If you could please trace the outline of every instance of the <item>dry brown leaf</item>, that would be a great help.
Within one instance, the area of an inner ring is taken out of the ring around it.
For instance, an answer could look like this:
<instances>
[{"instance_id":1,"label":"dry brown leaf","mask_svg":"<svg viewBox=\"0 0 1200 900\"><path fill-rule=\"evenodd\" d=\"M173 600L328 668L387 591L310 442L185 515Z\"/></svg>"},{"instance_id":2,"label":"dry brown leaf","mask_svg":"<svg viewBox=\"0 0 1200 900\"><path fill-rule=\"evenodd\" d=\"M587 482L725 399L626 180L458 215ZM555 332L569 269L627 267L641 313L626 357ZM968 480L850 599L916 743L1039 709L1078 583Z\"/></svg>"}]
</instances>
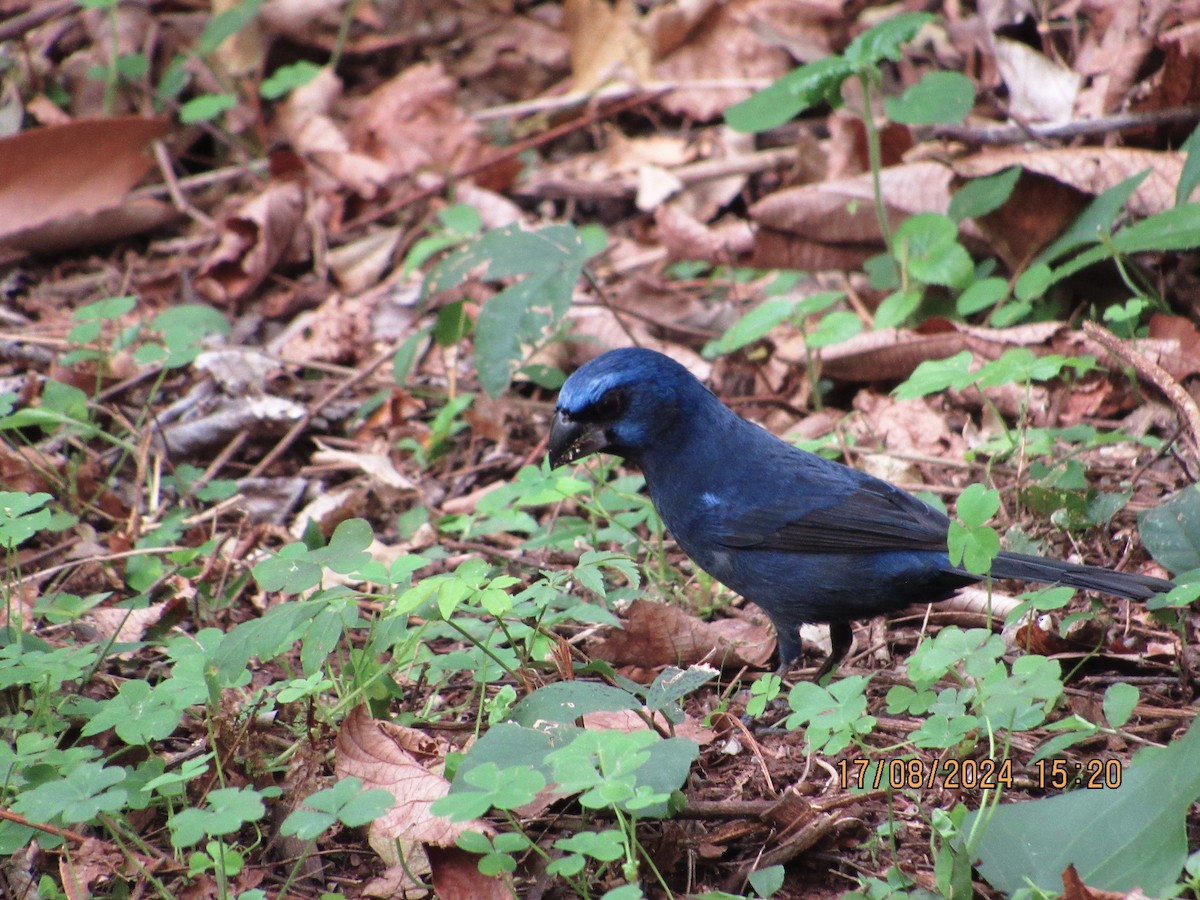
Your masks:
<instances>
[{"instance_id":1,"label":"dry brown leaf","mask_svg":"<svg viewBox=\"0 0 1200 900\"><path fill-rule=\"evenodd\" d=\"M727 263L740 259L755 249L755 233L752 226L741 221L713 227L707 226L676 204L660 206L655 213L655 221L659 230L659 238L673 258L699 260Z\"/></svg>"},{"instance_id":2,"label":"dry brown leaf","mask_svg":"<svg viewBox=\"0 0 1200 900\"><path fill-rule=\"evenodd\" d=\"M496 94L499 100L515 100L537 96L568 75L570 67L570 47L568 35L561 26L561 8L556 4L543 4L530 11L532 15L522 15L515 11L504 14L498 22L492 17L485 32L472 42L463 54L448 62L449 70L463 83L472 82L477 89L481 87Z\"/></svg>"},{"instance_id":3,"label":"dry brown leaf","mask_svg":"<svg viewBox=\"0 0 1200 900\"><path fill-rule=\"evenodd\" d=\"M511 900L516 894L510 879L506 876L497 877L485 875L479 871L479 855L455 848L431 847L427 851L431 864L434 893L438 900Z\"/></svg>"},{"instance_id":4,"label":"dry brown leaf","mask_svg":"<svg viewBox=\"0 0 1200 900\"><path fill-rule=\"evenodd\" d=\"M384 164L393 178L409 176L421 169L444 173L458 170L482 159L485 151L480 136L480 129L457 104L458 85L438 64L418 64L410 67L386 82L355 104L349 130L353 147Z\"/></svg>"},{"instance_id":5,"label":"dry brown leaf","mask_svg":"<svg viewBox=\"0 0 1200 900\"><path fill-rule=\"evenodd\" d=\"M770 659L774 649L774 637L769 627L738 619L728 619L719 627L701 620L674 605L637 599L628 609L624 630L612 632L589 651L592 655L618 666L635 664L644 668L669 665L686 666L704 661L723 667L762 666Z\"/></svg>"},{"instance_id":6,"label":"dry brown leaf","mask_svg":"<svg viewBox=\"0 0 1200 900\"><path fill-rule=\"evenodd\" d=\"M1164 349L1155 361L1176 379L1181 381L1191 375L1200 374L1200 331L1192 321L1185 317L1156 313L1150 318L1148 336L1153 340L1177 343L1177 353Z\"/></svg>"},{"instance_id":7,"label":"dry brown leaf","mask_svg":"<svg viewBox=\"0 0 1200 900\"><path fill-rule=\"evenodd\" d=\"M861 391L854 398L854 407L863 413L870 430L881 438L884 447L893 453L922 455L930 457L941 457L951 453L957 442L959 455L965 450L960 439L956 439L949 431L944 413L932 409L926 398L900 400L873 392Z\"/></svg>"},{"instance_id":8,"label":"dry brown leaf","mask_svg":"<svg viewBox=\"0 0 1200 900\"><path fill-rule=\"evenodd\" d=\"M380 298L379 292L369 292L353 297L333 292L315 309L297 316L272 343L272 350L291 362L301 361L354 362L367 353L372 345L371 319L374 305Z\"/></svg>"},{"instance_id":9,"label":"dry brown leaf","mask_svg":"<svg viewBox=\"0 0 1200 900\"><path fill-rule=\"evenodd\" d=\"M1150 169L1149 174L1129 198L1126 207L1133 216L1143 217L1162 212L1174 206L1175 190L1182 172L1184 154L1127 148L1074 147L1033 151L1014 149L993 151L956 161L953 166L956 174L967 179L993 174L1014 165L1020 165L1028 171L1047 176L1090 196L1097 195L1130 177ZM1200 187L1191 196L1200 199Z\"/></svg>"},{"instance_id":10,"label":"dry brown leaf","mask_svg":"<svg viewBox=\"0 0 1200 900\"><path fill-rule=\"evenodd\" d=\"M422 732L372 718L366 706L358 706L344 719L335 742L335 772L339 778L357 777L366 789L385 789L395 798L395 803L388 812L370 825L368 835L370 844L382 858L397 866L402 858L408 870L419 875L427 874L431 869L422 845L453 847L459 835L468 830L491 835L495 830L483 820L456 822L431 814L430 808L434 801L448 794L449 782L439 773L447 749Z\"/></svg>"},{"instance_id":11,"label":"dry brown leaf","mask_svg":"<svg viewBox=\"0 0 1200 900\"><path fill-rule=\"evenodd\" d=\"M644 30L647 42L654 52L653 74L656 79L669 82L758 79L768 82L778 78L791 69L792 61L787 52L764 38L762 32L789 28L792 23L786 5L773 0L733 0L719 2L678 2L659 5L646 19ZM702 121L718 118L727 107L748 97L754 88L736 87L671 91L657 101L671 113Z\"/></svg>"},{"instance_id":12,"label":"dry brown leaf","mask_svg":"<svg viewBox=\"0 0 1200 900\"><path fill-rule=\"evenodd\" d=\"M59 220L87 216L120 207L132 187L151 169L153 162L146 150L148 143L165 135L168 127L166 119L131 116L74 122L34 129L0 140L0 244L25 248L22 234Z\"/></svg>"},{"instance_id":13,"label":"dry brown leaf","mask_svg":"<svg viewBox=\"0 0 1200 900\"><path fill-rule=\"evenodd\" d=\"M196 290L212 302L228 305L244 298L256 289L290 250L302 226L305 200L303 187L295 180L275 181L225 221L221 239L204 264L194 283Z\"/></svg>"},{"instance_id":14,"label":"dry brown leaf","mask_svg":"<svg viewBox=\"0 0 1200 900\"><path fill-rule=\"evenodd\" d=\"M1076 115L1081 118L1096 118L1113 112L1121 107L1132 91L1148 54L1155 49L1156 40L1165 18L1177 0L1146 0L1136 3L1129 3L1122 0L1106 0L1102 6L1103 12L1091 20L1102 27L1087 30L1076 67L1090 82L1089 87L1082 91L1076 106Z\"/></svg>"},{"instance_id":15,"label":"dry brown leaf","mask_svg":"<svg viewBox=\"0 0 1200 900\"><path fill-rule=\"evenodd\" d=\"M632 0L617 0L613 5L603 0L565 0L563 24L569 39L573 89L581 91L591 91L611 81L630 81L637 83L647 80L650 72L650 50L640 30L639 14Z\"/></svg>"},{"instance_id":16,"label":"dry brown leaf","mask_svg":"<svg viewBox=\"0 0 1200 900\"><path fill-rule=\"evenodd\" d=\"M864 175L783 189L767 196L750 209L751 218L761 225L824 244L881 244L882 236L873 206L873 185L869 173ZM950 198L951 168L936 162L919 162L886 168L880 174L882 195L891 218L890 225L895 228L904 217L921 212L946 212Z\"/></svg>"},{"instance_id":17,"label":"dry brown leaf","mask_svg":"<svg viewBox=\"0 0 1200 900\"><path fill-rule=\"evenodd\" d=\"M93 838L88 838L59 860L59 873L64 893L69 900L85 900L92 896L92 888L98 880L126 874L128 867L124 854L112 843ZM139 863L152 862L151 870L159 868L159 863L141 854L136 854Z\"/></svg>"},{"instance_id":18,"label":"dry brown leaf","mask_svg":"<svg viewBox=\"0 0 1200 900\"><path fill-rule=\"evenodd\" d=\"M312 174L315 190L332 191L345 187L362 197L373 198L387 181L391 173L387 165L351 148L350 140L333 116L333 110L342 93L342 82L330 68L323 68L311 82L292 91L280 109L277 124L295 152L313 160ZM323 173L328 173L333 184L323 184Z\"/></svg>"}]
</instances>

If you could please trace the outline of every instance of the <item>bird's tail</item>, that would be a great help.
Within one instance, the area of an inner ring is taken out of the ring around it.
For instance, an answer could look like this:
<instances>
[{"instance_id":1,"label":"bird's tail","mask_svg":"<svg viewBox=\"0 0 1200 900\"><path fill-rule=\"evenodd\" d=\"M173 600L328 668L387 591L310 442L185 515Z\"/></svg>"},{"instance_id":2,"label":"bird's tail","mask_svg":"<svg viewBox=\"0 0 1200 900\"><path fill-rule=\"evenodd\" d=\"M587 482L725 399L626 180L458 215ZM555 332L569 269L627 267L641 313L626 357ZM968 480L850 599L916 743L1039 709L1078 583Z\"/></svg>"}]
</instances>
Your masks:
<instances>
[{"instance_id":1,"label":"bird's tail","mask_svg":"<svg viewBox=\"0 0 1200 900\"><path fill-rule=\"evenodd\" d=\"M991 574L995 578L1010 578L1050 584L1059 584L1108 594L1134 600L1146 600L1159 593L1165 593L1175 587L1172 582L1153 577L1116 571L1098 567L1071 563L1005 551L1000 553L993 562Z\"/></svg>"}]
</instances>

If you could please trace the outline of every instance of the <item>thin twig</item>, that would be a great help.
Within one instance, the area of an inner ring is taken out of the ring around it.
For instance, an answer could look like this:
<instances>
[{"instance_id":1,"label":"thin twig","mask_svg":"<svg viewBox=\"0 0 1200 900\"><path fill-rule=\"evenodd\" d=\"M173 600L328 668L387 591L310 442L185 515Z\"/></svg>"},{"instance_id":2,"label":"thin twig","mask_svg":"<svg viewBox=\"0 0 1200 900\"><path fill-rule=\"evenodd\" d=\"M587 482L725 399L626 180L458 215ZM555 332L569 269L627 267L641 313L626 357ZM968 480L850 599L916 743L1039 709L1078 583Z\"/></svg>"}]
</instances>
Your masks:
<instances>
[{"instance_id":1,"label":"thin twig","mask_svg":"<svg viewBox=\"0 0 1200 900\"><path fill-rule=\"evenodd\" d=\"M980 128L965 126L941 126L933 130L935 136L974 145L1003 145L1024 143L1031 139L1044 140L1108 134L1112 132L1134 130L1162 125L1200 121L1200 106L1189 106L1139 113L1127 113L1071 122L1038 125L1034 124L1022 124Z\"/></svg>"},{"instance_id":2,"label":"thin twig","mask_svg":"<svg viewBox=\"0 0 1200 900\"><path fill-rule=\"evenodd\" d=\"M262 472L284 453L309 425L316 414L335 399L349 389L369 377L381 365L393 356L396 351L394 346L380 353L363 368L349 378L332 388L314 402L311 406L280 440L250 471L246 477L252 478L260 476Z\"/></svg>"},{"instance_id":3,"label":"thin twig","mask_svg":"<svg viewBox=\"0 0 1200 900\"><path fill-rule=\"evenodd\" d=\"M655 95L686 90L749 90L756 91L770 85L772 79L740 78L725 79L701 79L690 81L659 81L640 84L614 84L590 91L578 91L560 95L536 98L489 108L470 114L476 122L486 122L561 111L594 102L617 100L633 97L646 93Z\"/></svg>"},{"instance_id":4,"label":"thin twig","mask_svg":"<svg viewBox=\"0 0 1200 900\"><path fill-rule=\"evenodd\" d=\"M1133 368L1141 377L1155 386L1174 407L1186 426L1190 439L1189 449L1194 459L1200 460L1200 406L1182 386L1162 367L1137 351L1136 346L1131 342L1121 340L1108 330L1096 323L1085 321L1082 326L1086 334L1114 355L1117 359Z\"/></svg>"}]
</instances>

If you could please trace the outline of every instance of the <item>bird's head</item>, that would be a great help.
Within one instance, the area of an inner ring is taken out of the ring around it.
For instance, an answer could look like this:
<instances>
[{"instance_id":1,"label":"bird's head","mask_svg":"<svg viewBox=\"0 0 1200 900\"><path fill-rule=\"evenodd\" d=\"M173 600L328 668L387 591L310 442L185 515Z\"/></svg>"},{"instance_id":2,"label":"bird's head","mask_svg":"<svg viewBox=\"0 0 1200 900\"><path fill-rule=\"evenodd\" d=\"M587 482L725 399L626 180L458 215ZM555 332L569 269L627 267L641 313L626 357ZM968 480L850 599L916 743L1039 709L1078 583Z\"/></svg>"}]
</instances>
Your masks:
<instances>
[{"instance_id":1,"label":"bird's head","mask_svg":"<svg viewBox=\"0 0 1200 900\"><path fill-rule=\"evenodd\" d=\"M660 353L642 348L624 348L607 352L585 364L567 379L559 394L549 440L549 459L552 466L572 462L596 452L606 451L638 463L647 449L662 447L692 394L712 396L684 367Z\"/></svg>"}]
</instances>

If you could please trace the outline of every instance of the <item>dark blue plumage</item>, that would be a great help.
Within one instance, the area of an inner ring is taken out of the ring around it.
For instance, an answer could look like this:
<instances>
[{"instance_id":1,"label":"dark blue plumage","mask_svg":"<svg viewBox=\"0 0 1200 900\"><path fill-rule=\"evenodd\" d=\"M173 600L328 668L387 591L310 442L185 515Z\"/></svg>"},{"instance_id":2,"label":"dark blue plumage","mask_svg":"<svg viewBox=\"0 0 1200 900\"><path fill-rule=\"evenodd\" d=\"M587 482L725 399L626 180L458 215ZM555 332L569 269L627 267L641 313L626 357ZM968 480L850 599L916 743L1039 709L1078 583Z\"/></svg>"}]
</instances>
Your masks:
<instances>
[{"instance_id":1,"label":"dark blue plumage","mask_svg":"<svg viewBox=\"0 0 1200 900\"><path fill-rule=\"evenodd\" d=\"M663 522L688 556L715 578L764 609L777 629L781 662L786 665L800 654L798 626L809 621L830 623L833 650L821 672L827 671L847 653L851 639L850 622L903 608L911 603L940 601L980 578L950 564L946 549L949 518L908 493L874 477L794 447L733 412L677 362L652 350L629 348L607 352L573 373L561 389L549 442L550 462L555 466L602 450L622 457L642 468L651 498ZM1004 552L993 562L993 576L1069 585L1142 600L1174 586L1165 580Z\"/></svg>"}]
</instances>

